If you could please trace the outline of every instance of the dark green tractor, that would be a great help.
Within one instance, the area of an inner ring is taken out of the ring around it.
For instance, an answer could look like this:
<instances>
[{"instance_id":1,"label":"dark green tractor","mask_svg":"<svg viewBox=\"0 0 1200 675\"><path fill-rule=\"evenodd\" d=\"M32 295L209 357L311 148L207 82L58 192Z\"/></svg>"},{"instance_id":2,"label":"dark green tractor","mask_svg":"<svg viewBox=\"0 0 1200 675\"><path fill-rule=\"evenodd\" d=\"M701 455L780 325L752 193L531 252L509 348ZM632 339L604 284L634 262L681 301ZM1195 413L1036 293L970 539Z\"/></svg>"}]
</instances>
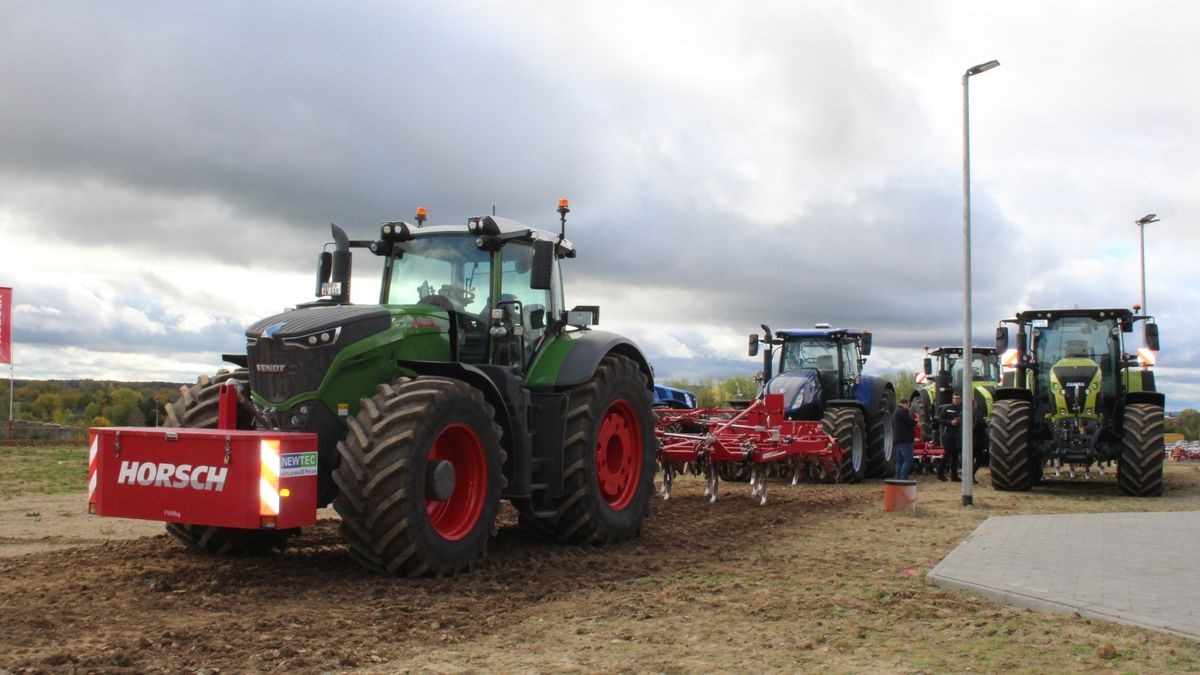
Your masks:
<instances>
[{"instance_id":1,"label":"dark green tractor","mask_svg":"<svg viewBox=\"0 0 1200 675\"><path fill-rule=\"evenodd\" d=\"M1148 356L1159 348L1158 325L1126 309L1066 309L1025 311L1004 322L1016 325L1015 372L1005 373L1001 387L994 390L992 414L989 424L991 477L996 490L1028 490L1040 480L1048 463L1056 473L1066 466L1073 472L1089 472L1090 466L1116 462L1118 485L1122 493L1137 496L1161 496L1163 489L1163 466L1164 394L1155 391L1153 372L1139 365L1139 356L1125 352L1124 336L1133 333L1135 323L1142 320ZM998 327L996 350L1003 353L1009 346L1009 327Z\"/></svg>"},{"instance_id":2,"label":"dark green tractor","mask_svg":"<svg viewBox=\"0 0 1200 675\"><path fill-rule=\"evenodd\" d=\"M354 558L371 570L402 575L445 575L467 570L484 557L501 499L512 503L524 528L565 543L600 544L624 540L640 533L653 491L656 446L652 405L652 371L641 351L625 337L587 328L598 321L598 307L565 308L560 260L576 257L573 245L562 236L495 216L472 217L466 225L424 226L423 210L415 223L385 222L376 241L352 241L334 225L332 250L321 253L317 300L254 323L246 330L247 354L224 357L242 368L185 388L183 398L168 407L169 425L216 427L218 384L231 379L241 383L238 428L312 432L318 434L318 507L332 504L342 519L341 532ZM282 547L290 533L169 523L170 533L190 546L209 553L249 554ZM351 248L367 249L384 263L379 304L350 304ZM567 205L564 199L558 208L564 231Z\"/></svg>"}]
</instances>

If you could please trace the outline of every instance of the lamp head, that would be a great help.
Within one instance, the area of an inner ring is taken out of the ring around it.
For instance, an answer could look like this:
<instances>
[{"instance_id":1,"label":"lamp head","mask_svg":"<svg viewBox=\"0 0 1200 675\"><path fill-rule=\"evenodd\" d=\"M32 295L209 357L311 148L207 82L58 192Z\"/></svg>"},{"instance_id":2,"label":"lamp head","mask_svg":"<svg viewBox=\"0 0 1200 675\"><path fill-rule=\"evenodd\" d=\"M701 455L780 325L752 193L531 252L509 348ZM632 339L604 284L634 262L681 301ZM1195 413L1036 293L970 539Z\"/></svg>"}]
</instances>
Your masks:
<instances>
[{"instance_id":1,"label":"lamp head","mask_svg":"<svg viewBox=\"0 0 1200 675\"><path fill-rule=\"evenodd\" d=\"M988 62L977 65L970 68L966 71L966 76L973 76L994 68L1000 65L999 60L993 60Z\"/></svg>"},{"instance_id":2,"label":"lamp head","mask_svg":"<svg viewBox=\"0 0 1200 675\"><path fill-rule=\"evenodd\" d=\"M1158 219L1156 218L1156 214L1152 213L1144 216L1136 221L1134 222L1140 226L1142 226L1154 222L1158 222Z\"/></svg>"}]
</instances>

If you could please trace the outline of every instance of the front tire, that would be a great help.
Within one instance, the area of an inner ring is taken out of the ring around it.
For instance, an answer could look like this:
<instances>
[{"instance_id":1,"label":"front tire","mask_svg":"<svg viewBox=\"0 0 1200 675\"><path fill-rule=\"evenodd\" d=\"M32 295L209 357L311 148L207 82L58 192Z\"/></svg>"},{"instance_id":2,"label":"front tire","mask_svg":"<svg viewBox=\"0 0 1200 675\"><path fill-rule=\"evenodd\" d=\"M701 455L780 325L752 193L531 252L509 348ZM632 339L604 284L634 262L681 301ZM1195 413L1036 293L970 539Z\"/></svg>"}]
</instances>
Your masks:
<instances>
[{"instance_id":1,"label":"front tire","mask_svg":"<svg viewBox=\"0 0 1200 675\"><path fill-rule=\"evenodd\" d=\"M282 551L294 530L259 530L181 523L166 523L166 532L192 550L200 553L233 557L246 557L266 554L274 550ZM191 428L217 428L221 385L233 379L248 389L249 375L246 369L230 370L222 370L212 377L203 374L194 385L182 385L180 398L165 406L165 426ZM237 418L237 429L249 429L253 427L253 415L239 407Z\"/></svg>"},{"instance_id":2,"label":"front tire","mask_svg":"<svg viewBox=\"0 0 1200 675\"><path fill-rule=\"evenodd\" d=\"M333 504L342 519L340 530L353 558L371 571L402 576L446 576L468 571L484 558L498 508L505 454L500 447L501 430L494 420L494 411L478 390L461 381L429 377L380 385L371 397L361 399L360 412L348 421L349 432L338 445L341 462L333 477L341 492Z\"/></svg>"},{"instance_id":3,"label":"front tire","mask_svg":"<svg viewBox=\"0 0 1200 675\"><path fill-rule=\"evenodd\" d=\"M989 464L992 484L995 489L1005 491L1028 491L1040 477L1040 467L1028 450L1032 431L1033 405L1027 401L1011 399L995 402L988 427L990 439Z\"/></svg>"},{"instance_id":4,"label":"front tire","mask_svg":"<svg viewBox=\"0 0 1200 675\"><path fill-rule=\"evenodd\" d=\"M1162 407L1151 404L1133 404L1125 406L1121 453L1119 457L1117 477L1120 491L1124 494L1139 497L1160 497L1163 493L1164 443L1163 439L1164 417Z\"/></svg>"},{"instance_id":5,"label":"front tire","mask_svg":"<svg viewBox=\"0 0 1200 675\"><path fill-rule=\"evenodd\" d=\"M895 473L896 457L894 451L892 416L895 406L895 392L890 389L885 389L881 396L878 408L870 418L867 434L867 445L865 477L869 479L880 479L893 477Z\"/></svg>"},{"instance_id":6,"label":"front tire","mask_svg":"<svg viewBox=\"0 0 1200 675\"><path fill-rule=\"evenodd\" d=\"M863 479L864 471L865 433L863 415L859 410L847 407L828 409L823 416L822 423L825 433L836 441L842 454L828 478L834 483L856 483Z\"/></svg>"},{"instance_id":7,"label":"front tire","mask_svg":"<svg viewBox=\"0 0 1200 675\"><path fill-rule=\"evenodd\" d=\"M610 354L602 359L591 380L569 391L563 458L563 496L549 517L539 518L527 512L521 512L522 525L528 530L564 543L589 545L615 543L638 535L648 514L653 488L657 442L654 435L654 416L652 402L645 375L633 361L625 356Z\"/></svg>"}]
</instances>

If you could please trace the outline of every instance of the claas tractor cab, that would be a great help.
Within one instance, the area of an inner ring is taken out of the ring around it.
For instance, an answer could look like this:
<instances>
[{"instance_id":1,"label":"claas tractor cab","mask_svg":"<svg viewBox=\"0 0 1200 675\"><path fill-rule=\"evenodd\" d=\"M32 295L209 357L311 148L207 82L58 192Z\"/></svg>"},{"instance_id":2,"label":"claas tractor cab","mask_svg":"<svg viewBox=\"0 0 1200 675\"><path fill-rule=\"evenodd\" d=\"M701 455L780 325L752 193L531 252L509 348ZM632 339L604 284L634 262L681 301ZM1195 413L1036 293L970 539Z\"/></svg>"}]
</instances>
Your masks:
<instances>
[{"instance_id":1,"label":"claas tractor cab","mask_svg":"<svg viewBox=\"0 0 1200 675\"><path fill-rule=\"evenodd\" d=\"M762 336L751 334L749 354L754 357L763 346L762 386L759 395L779 393L783 395L785 414L791 420L823 420L826 424L826 432L846 448L862 448L861 452L846 453L848 464L842 472L856 478L885 478L893 475L895 459L892 450L891 413L895 406L894 386L881 378L863 375L863 367L871 351L873 334L864 328L833 328L826 324L818 324L812 329L792 329L773 332L764 324ZM777 352L779 357L777 366L773 358ZM855 443L855 437L866 440Z\"/></svg>"},{"instance_id":2,"label":"claas tractor cab","mask_svg":"<svg viewBox=\"0 0 1200 675\"><path fill-rule=\"evenodd\" d=\"M1159 346L1158 327L1149 316L1137 315L1127 309L1026 310L1003 322L1016 328L1012 355L1016 369L994 393L993 415L990 421L992 483L1000 490L1027 490L1041 479L1047 462L1058 475L1065 464L1073 474L1081 470L1086 477L1091 466L1117 463L1118 486L1123 493L1138 496L1162 495L1163 420L1165 396L1155 390L1153 372L1148 369ZM1125 337L1133 333L1136 322L1142 322L1145 347L1137 353L1126 352ZM1006 324L997 328L997 351L1008 351L1012 334Z\"/></svg>"},{"instance_id":3,"label":"claas tractor cab","mask_svg":"<svg viewBox=\"0 0 1200 675\"><path fill-rule=\"evenodd\" d=\"M963 391L964 369L971 368L974 406L985 421L989 419L992 411L993 392L1000 382L1001 372L999 355L993 347L972 346L970 362L962 358L963 350L962 346L944 346L930 350L927 346L923 364L923 382L919 383L910 399L910 408L919 426L921 439L929 443L940 444L940 431L937 421L937 412L942 406L950 404L953 393ZM988 444L986 424L974 428L974 463L976 468L986 465L988 461Z\"/></svg>"},{"instance_id":4,"label":"claas tractor cab","mask_svg":"<svg viewBox=\"0 0 1200 675\"><path fill-rule=\"evenodd\" d=\"M642 352L627 338L591 328L600 314L594 305L566 309L560 263L577 255L565 232L568 204L559 203L560 232L552 233L493 215L470 218L466 224L428 225L422 209L414 222L384 222L376 240L350 240L338 226L319 259L316 300L253 323L246 331L246 353L224 356L239 369L200 379L167 408L171 447L147 448L148 456L168 451L184 457L205 429L229 430L224 462L239 464L238 444L315 441L302 458L264 459L260 483L274 487L270 498L304 517L284 523L311 523L316 508L332 504L341 517L341 532L353 557L371 570L401 575L448 575L469 569L483 558L501 499L510 501L527 531L567 543L599 544L623 540L640 533L653 489L655 451L652 371ZM240 555L280 548L299 529L263 518L260 527L246 527L243 511L256 509L260 501L226 487L226 499L209 510L196 509L185 491L154 490L161 485L116 484L113 453L131 456L130 434L112 450L110 432L95 429L101 456L92 510L102 515L124 515L118 503L133 497L151 502L172 535L197 551ZM351 304L352 250L364 249L383 262L378 304ZM302 475L313 484L310 492L286 482Z\"/></svg>"}]
</instances>

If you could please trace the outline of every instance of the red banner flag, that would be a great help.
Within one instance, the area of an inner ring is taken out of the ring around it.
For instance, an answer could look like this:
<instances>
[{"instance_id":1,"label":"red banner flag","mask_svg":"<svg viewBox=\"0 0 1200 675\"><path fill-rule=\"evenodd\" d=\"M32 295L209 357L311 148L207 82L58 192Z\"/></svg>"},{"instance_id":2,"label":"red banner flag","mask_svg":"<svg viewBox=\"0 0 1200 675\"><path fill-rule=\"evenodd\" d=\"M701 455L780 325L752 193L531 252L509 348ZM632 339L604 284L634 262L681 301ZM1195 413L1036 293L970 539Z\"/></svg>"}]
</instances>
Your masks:
<instances>
[{"instance_id":1,"label":"red banner flag","mask_svg":"<svg viewBox=\"0 0 1200 675\"><path fill-rule=\"evenodd\" d=\"M0 287L0 363L7 364L11 364L11 323L12 289Z\"/></svg>"}]
</instances>

